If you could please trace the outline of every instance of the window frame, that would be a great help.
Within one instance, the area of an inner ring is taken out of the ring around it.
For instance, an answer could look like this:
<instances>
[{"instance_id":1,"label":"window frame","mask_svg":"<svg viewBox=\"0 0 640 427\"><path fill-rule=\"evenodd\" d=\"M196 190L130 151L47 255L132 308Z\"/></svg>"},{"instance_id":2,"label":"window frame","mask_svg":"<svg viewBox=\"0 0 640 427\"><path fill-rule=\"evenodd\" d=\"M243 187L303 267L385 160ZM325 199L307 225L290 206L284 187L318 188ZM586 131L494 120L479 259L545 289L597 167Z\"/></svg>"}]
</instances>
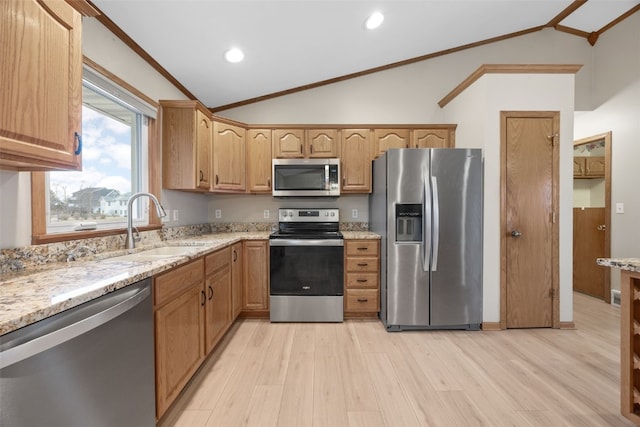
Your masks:
<instances>
[{"instance_id":1,"label":"window frame","mask_svg":"<svg viewBox=\"0 0 640 427\"><path fill-rule=\"evenodd\" d=\"M126 233L126 228L119 228L85 231L78 231L48 234L46 220L46 194L48 190L45 180L45 172L31 172L32 238L30 242L34 245L122 234ZM158 119L148 118L148 178L148 191L157 196L161 200L161 176L160 172L161 156ZM156 108L160 110L158 103L101 66L84 56L83 63ZM156 209L149 209L149 223L145 226L137 228L142 231L162 229L161 219L157 216Z\"/></svg>"}]
</instances>

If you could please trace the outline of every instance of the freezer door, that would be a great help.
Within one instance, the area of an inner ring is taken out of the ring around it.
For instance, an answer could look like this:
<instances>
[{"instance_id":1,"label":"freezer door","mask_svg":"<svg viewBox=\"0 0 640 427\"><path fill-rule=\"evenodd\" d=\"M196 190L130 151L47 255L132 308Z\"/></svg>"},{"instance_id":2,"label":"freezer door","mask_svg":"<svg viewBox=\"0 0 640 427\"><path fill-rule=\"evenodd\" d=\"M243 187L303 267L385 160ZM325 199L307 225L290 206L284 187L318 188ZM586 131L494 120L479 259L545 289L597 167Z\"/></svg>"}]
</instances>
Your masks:
<instances>
[{"instance_id":1,"label":"freezer door","mask_svg":"<svg viewBox=\"0 0 640 427\"><path fill-rule=\"evenodd\" d=\"M434 253L432 257L431 288L431 326L455 326L482 323L482 239L483 183L482 152L478 149L433 149L431 155L431 177L434 212L433 231Z\"/></svg>"},{"instance_id":2,"label":"freezer door","mask_svg":"<svg viewBox=\"0 0 640 427\"><path fill-rule=\"evenodd\" d=\"M429 272L424 269L426 256L428 266L428 249L424 243L430 241L429 229L425 226L429 221L429 212L425 202L429 189L425 189L425 178L429 172L429 150L413 149L389 149L387 153L387 240L386 303L386 325L388 329L395 326L425 326L429 324ZM422 219L421 229L417 231L417 223L414 215L418 210Z\"/></svg>"}]
</instances>

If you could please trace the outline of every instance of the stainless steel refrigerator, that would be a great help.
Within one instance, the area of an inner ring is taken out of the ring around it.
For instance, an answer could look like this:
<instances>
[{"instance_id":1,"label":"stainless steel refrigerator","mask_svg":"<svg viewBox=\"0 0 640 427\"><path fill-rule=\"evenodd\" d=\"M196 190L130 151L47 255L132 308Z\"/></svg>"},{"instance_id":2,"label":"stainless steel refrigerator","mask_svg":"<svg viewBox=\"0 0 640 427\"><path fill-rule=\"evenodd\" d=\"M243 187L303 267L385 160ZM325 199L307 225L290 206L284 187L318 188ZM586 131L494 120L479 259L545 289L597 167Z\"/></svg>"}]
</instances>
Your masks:
<instances>
[{"instance_id":1,"label":"stainless steel refrigerator","mask_svg":"<svg viewBox=\"0 0 640 427\"><path fill-rule=\"evenodd\" d=\"M381 306L380 317L388 331L416 329L479 329L482 319L483 166L481 149L390 149L373 162L373 190L369 200L370 229L381 235Z\"/></svg>"}]
</instances>

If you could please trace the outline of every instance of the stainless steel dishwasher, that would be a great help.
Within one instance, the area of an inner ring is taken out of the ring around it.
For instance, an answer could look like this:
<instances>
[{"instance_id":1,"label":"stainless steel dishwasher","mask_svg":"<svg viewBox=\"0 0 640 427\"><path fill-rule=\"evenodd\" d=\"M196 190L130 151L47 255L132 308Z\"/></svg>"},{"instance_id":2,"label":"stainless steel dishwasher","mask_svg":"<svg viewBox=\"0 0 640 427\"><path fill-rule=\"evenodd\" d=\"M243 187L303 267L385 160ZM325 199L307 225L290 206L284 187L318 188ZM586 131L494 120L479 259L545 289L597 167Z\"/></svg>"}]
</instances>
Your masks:
<instances>
[{"instance_id":1,"label":"stainless steel dishwasher","mask_svg":"<svg viewBox=\"0 0 640 427\"><path fill-rule=\"evenodd\" d=\"M0 337L0 427L46 426L83 427L143 427L155 425L155 404L153 318L150 284L150 278Z\"/></svg>"}]
</instances>

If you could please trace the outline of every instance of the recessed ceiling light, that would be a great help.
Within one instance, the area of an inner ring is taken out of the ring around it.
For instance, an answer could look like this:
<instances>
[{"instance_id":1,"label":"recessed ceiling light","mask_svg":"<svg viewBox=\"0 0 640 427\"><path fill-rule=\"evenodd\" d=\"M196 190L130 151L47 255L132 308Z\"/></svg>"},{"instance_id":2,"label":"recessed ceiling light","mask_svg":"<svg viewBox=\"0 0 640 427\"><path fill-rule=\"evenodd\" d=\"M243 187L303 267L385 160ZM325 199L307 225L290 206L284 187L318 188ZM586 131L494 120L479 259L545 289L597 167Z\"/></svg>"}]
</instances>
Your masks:
<instances>
[{"instance_id":1,"label":"recessed ceiling light","mask_svg":"<svg viewBox=\"0 0 640 427\"><path fill-rule=\"evenodd\" d=\"M240 49L236 48L232 48L225 52L225 58L228 62L232 63L236 63L242 61L244 58L244 54Z\"/></svg>"},{"instance_id":2,"label":"recessed ceiling light","mask_svg":"<svg viewBox=\"0 0 640 427\"><path fill-rule=\"evenodd\" d=\"M384 19L384 15L380 12L376 11L376 12L372 13L366 21L365 25L367 29L374 29L380 26L382 23Z\"/></svg>"}]
</instances>

